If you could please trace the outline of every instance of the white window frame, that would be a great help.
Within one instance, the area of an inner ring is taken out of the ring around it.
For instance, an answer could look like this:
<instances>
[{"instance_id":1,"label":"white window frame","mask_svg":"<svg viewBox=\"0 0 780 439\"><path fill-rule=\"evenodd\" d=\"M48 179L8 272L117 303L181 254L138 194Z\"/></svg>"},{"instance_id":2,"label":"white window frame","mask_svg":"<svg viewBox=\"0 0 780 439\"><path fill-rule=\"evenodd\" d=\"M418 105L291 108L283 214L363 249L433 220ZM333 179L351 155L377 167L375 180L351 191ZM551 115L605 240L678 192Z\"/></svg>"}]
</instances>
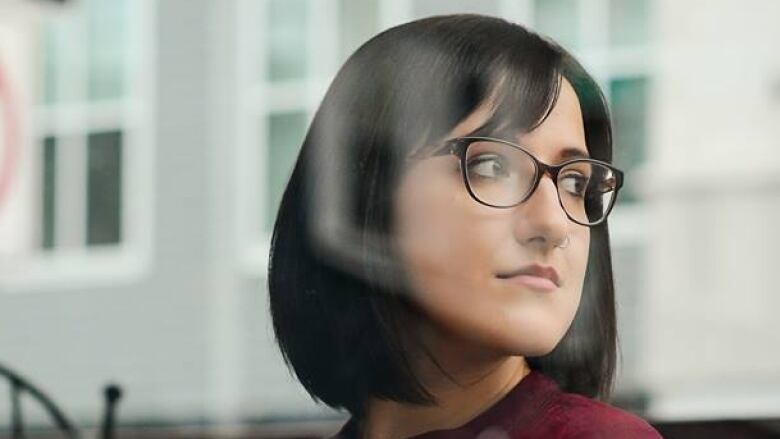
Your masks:
<instances>
[{"instance_id":1,"label":"white window frame","mask_svg":"<svg viewBox=\"0 0 780 439\"><path fill-rule=\"evenodd\" d=\"M256 60L268 60L267 46L257 22L265 19L269 1L238 0L237 55L237 91L236 100L238 107L236 128L237 132L236 177L237 198L236 227L236 242L241 243L239 259L243 273L251 277L262 277L267 270L270 245L270 230L263 232L260 227L268 213L265 187L267 179L265 160L269 146L267 141L269 132L267 121L271 114L298 111L305 112L309 123L332 77L336 62L338 18L337 0L311 0L311 6L305 11L310 28L318 30L308 34L307 47L316 47L318 50L308 50L307 74L300 80L282 82L263 79L266 75L256 67L265 64Z\"/></svg>"},{"instance_id":2,"label":"white window frame","mask_svg":"<svg viewBox=\"0 0 780 439\"><path fill-rule=\"evenodd\" d=\"M31 143L24 146L31 154L35 193L40 195L40 177L42 169L41 146L45 137L54 136L57 140L57 167L55 233L58 242L85 243L86 215L86 140L89 133L113 130L122 132L122 169L121 242L115 245L77 246L47 249L40 248L40 236L34 243L29 255L14 261L14 266L6 270L0 269L0 290L9 293L20 293L73 290L104 287L135 282L147 276L152 264L152 247L154 232L154 215L153 192L155 175L154 158L155 109L153 103L154 90L155 6L152 0L132 0L124 3L127 8L127 45L123 80L124 94L118 99L90 101L86 93L86 66L73 72L58 73L56 89L74 91L84 99L42 104L44 67L40 61L33 71L39 73L37 97L33 110ZM57 51L70 57L82 55L86 37L83 24L76 27L78 35L74 41L57 41L60 45L81 45L82 50ZM54 16L71 13L69 9L83 7L83 3L78 2L54 12ZM31 217L41 221L40 199L36 199ZM72 149L66 154L62 154L63 148ZM36 33L41 38L42 30Z\"/></svg>"}]
</instances>

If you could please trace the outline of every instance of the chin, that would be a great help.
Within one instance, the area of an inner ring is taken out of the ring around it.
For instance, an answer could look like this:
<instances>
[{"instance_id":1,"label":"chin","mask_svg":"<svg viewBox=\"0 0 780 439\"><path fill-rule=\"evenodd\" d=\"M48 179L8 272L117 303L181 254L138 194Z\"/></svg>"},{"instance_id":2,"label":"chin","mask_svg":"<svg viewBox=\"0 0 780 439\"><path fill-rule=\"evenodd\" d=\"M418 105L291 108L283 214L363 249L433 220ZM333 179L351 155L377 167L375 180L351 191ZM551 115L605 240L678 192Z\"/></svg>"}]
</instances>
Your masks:
<instances>
[{"instance_id":1,"label":"chin","mask_svg":"<svg viewBox=\"0 0 780 439\"><path fill-rule=\"evenodd\" d=\"M527 357L532 357L543 356L548 354L553 351L557 344L558 343L534 343L532 344L525 344L513 350L512 354Z\"/></svg>"},{"instance_id":2,"label":"chin","mask_svg":"<svg viewBox=\"0 0 780 439\"><path fill-rule=\"evenodd\" d=\"M510 350L512 355L517 355L534 357L547 355L555 349L562 339L557 332L550 331L550 333L542 334L534 334L532 338L526 336L519 339L510 341L511 348Z\"/></svg>"},{"instance_id":3,"label":"chin","mask_svg":"<svg viewBox=\"0 0 780 439\"><path fill-rule=\"evenodd\" d=\"M558 343L551 343L546 345L536 347L525 352L522 355L526 357L539 357L547 355L554 350Z\"/></svg>"}]
</instances>

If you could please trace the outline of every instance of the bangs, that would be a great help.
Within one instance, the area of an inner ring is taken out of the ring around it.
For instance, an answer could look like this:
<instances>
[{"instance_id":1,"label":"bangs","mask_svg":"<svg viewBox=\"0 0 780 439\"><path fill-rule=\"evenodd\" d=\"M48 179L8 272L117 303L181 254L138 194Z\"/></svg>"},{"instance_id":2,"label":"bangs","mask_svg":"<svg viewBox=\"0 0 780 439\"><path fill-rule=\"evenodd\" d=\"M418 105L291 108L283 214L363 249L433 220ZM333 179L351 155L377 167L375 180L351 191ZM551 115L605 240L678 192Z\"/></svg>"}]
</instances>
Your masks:
<instances>
[{"instance_id":1,"label":"bangs","mask_svg":"<svg viewBox=\"0 0 780 439\"><path fill-rule=\"evenodd\" d=\"M508 78L496 87L490 117L467 135L472 136L504 137L532 131L544 122L550 114L559 96L563 78L557 69L539 73L549 73L532 78L508 74Z\"/></svg>"},{"instance_id":2,"label":"bangs","mask_svg":"<svg viewBox=\"0 0 780 439\"><path fill-rule=\"evenodd\" d=\"M499 79L491 89L490 97L486 97L479 105L490 105L490 116L479 126L465 135L504 138L509 138L532 131L544 122L550 115L559 97L564 78L570 83L577 96L583 120L587 148L592 158L612 163L612 134L608 102L596 82L586 71L579 62L562 49L555 51L556 46L546 48L556 56L549 53L532 58L532 62L527 58L519 58L515 60L516 64L503 67Z\"/></svg>"},{"instance_id":3,"label":"bangs","mask_svg":"<svg viewBox=\"0 0 780 439\"><path fill-rule=\"evenodd\" d=\"M550 44L541 37L532 33L513 33L509 35L499 34L493 42L473 41L461 41L469 50L459 47L449 52L457 54L444 63L450 73L447 79L419 94L429 106L434 102L440 104L434 107L440 117L427 117L426 137L423 144L432 147L439 143L452 128L482 106L489 106L490 117L468 135L496 136L530 132L544 122L551 112L558 98L564 74L565 51L556 46ZM430 96L430 89L439 91L440 96Z\"/></svg>"}]
</instances>

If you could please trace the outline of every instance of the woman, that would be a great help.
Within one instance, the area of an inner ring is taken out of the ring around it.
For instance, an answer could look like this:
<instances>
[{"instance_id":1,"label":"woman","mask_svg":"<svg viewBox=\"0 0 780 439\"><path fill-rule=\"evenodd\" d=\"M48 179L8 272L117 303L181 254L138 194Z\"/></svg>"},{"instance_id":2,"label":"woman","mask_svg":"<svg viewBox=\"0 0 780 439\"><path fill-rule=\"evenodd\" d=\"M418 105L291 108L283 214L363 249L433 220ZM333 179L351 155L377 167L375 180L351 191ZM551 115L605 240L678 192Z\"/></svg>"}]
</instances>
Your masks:
<instances>
[{"instance_id":1,"label":"woman","mask_svg":"<svg viewBox=\"0 0 780 439\"><path fill-rule=\"evenodd\" d=\"M336 437L391 438L507 437L514 438L661 437L644 420L605 403L613 383L617 337L607 218L622 183L622 173L611 165L611 133L607 107L598 86L573 57L557 45L517 25L495 18L473 15L437 16L401 25L379 34L356 51L337 74L312 122L281 203L273 232L269 271L270 305L276 337L284 359L313 398L352 415Z\"/></svg>"}]
</instances>

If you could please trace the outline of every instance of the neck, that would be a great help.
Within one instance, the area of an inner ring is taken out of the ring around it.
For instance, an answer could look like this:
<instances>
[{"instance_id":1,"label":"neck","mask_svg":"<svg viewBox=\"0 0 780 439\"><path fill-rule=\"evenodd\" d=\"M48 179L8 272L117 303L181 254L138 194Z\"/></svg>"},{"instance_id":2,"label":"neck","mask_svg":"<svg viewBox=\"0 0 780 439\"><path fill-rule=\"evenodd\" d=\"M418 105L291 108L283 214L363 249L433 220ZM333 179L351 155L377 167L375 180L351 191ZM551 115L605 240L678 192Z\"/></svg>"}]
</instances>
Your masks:
<instances>
[{"instance_id":1,"label":"neck","mask_svg":"<svg viewBox=\"0 0 780 439\"><path fill-rule=\"evenodd\" d=\"M399 403L394 401L374 399L368 401L366 416L361 423L361 436L366 439L400 439L434 430L455 428L466 423L498 402L531 371L523 356L499 355L477 347L453 338L432 327L428 326L424 328L418 328L421 342L435 358L444 372L426 355L418 351L412 357L416 374L437 402L435 406L425 406Z\"/></svg>"}]
</instances>

